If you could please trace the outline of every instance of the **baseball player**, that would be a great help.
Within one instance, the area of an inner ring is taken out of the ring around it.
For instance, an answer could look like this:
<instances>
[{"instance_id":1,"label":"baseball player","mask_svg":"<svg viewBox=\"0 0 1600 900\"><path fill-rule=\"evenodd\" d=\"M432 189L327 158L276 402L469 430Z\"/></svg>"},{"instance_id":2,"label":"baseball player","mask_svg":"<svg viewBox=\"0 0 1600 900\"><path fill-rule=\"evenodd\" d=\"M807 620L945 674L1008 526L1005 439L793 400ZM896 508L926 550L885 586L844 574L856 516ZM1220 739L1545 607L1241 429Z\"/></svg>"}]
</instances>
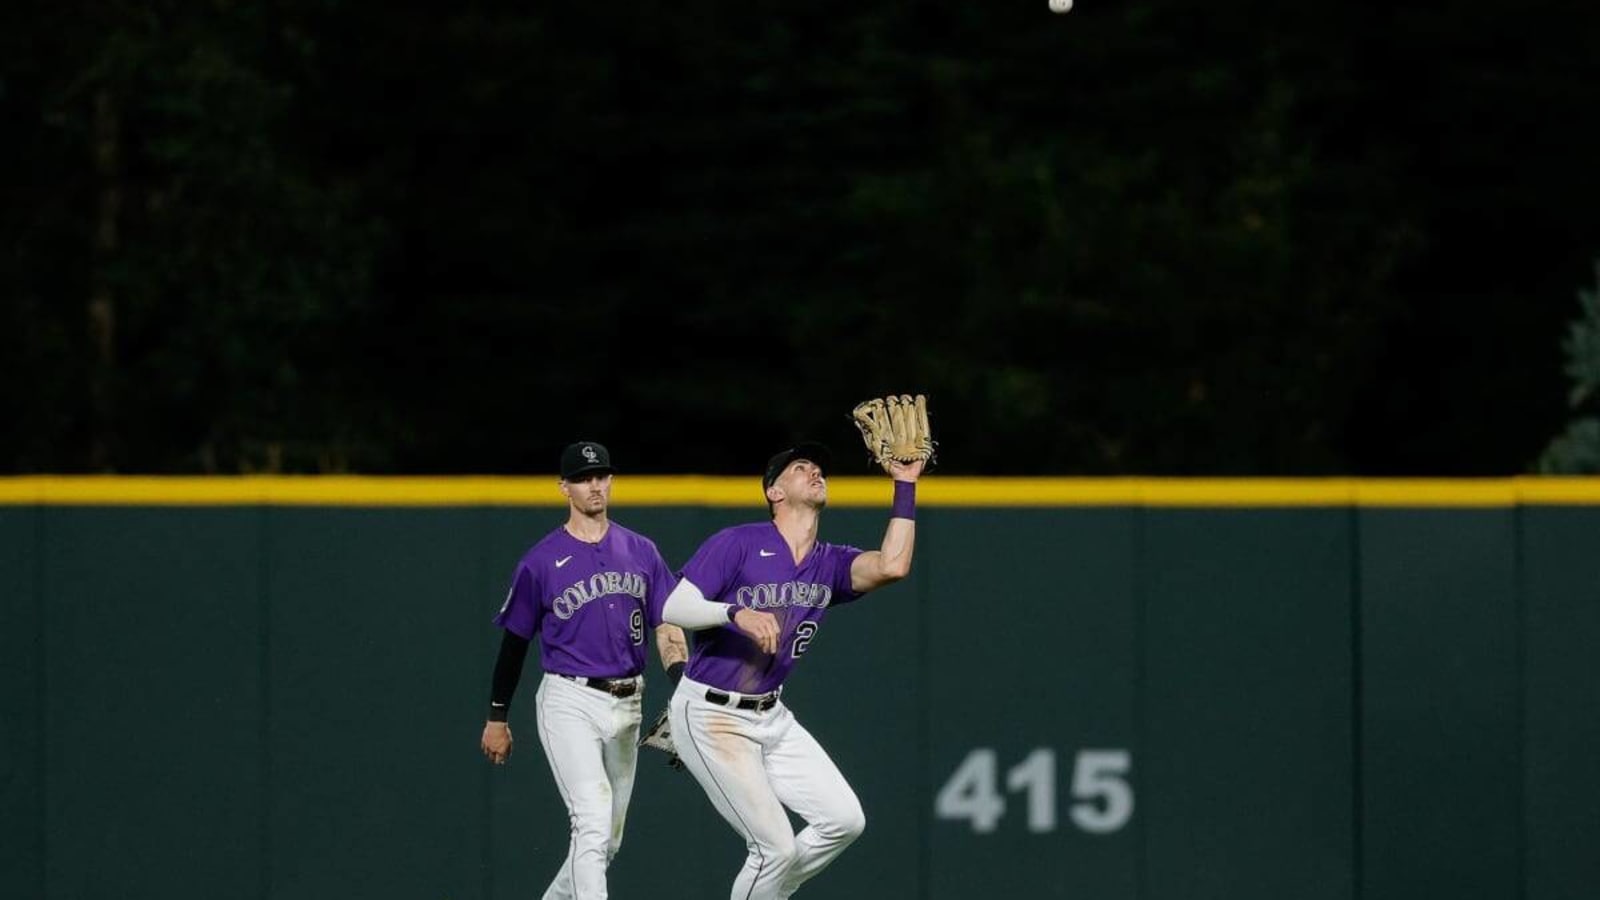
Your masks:
<instances>
[{"instance_id":1,"label":"baseball player","mask_svg":"<svg viewBox=\"0 0 1600 900\"><path fill-rule=\"evenodd\" d=\"M536 695L536 718L541 743L570 818L571 837L565 861L544 895L545 900L602 900L607 897L606 869L619 848L634 781L647 636L653 630L661 662L675 682L682 674L688 650L681 629L660 621L661 606L676 580L653 542L607 518L614 470L606 447L585 440L568 446L561 455L559 488L569 501L568 521L532 546L516 566L507 598L493 622L505 630L493 676L489 714L481 738L481 750L494 764L504 764L512 753L512 735L506 719L531 640L537 635L544 674Z\"/></svg>"},{"instance_id":2,"label":"baseball player","mask_svg":"<svg viewBox=\"0 0 1600 900\"><path fill-rule=\"evenodd\" d=\"M779 698L783 683L818 634L828 610L908 576L914 546L915 486L924 469L924 461L887 465L894 482L893 509L880 549L868 551L818 540L819 517L827 501L828 449L817 443L803 443L770 458L762 482L772 521L733 526L709 537L688 562L664 607L664 620L697 631L693 654L670 702L670 724L677 752L720 814L746 841L749 853L731 888L735 900L785 899L824 868L862 833L866 821L857 797L830 757ZM770 611L775 627L736 631L725 623L740 610ZM808 823L794 834L785 807Z\"/></svg>"}]
</instances>

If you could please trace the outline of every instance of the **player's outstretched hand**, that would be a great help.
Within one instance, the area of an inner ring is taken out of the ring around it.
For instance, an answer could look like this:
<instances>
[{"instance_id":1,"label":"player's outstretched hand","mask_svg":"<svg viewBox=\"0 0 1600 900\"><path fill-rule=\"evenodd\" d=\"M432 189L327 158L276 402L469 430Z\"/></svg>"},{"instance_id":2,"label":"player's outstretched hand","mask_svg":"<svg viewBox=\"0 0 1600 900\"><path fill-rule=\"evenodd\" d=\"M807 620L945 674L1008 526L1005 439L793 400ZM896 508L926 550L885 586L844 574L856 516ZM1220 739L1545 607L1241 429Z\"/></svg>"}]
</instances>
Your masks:
<instances>
[{"instance_id":1,"label":"player's outstretched hand","mask_svg":"<svg viewBox=\"0 0 1600 900\"><path fill-rule=\"evenodd\" d=\"M907 463L896 460L892 460L886 463L892 478L897 481L916 482L923 472L927 461L918 459Z\"/></svg>"},{"instance_id":2,"label":"player's outstretched hand","mask_svg":"<svg viewBox=\"0 0 1600 900\"><path fill-rule=\"evenodd\" d=\"M735 613L733 622L737 628L756 642L764 653L775 654L780 630L775 616L769 613L742 608Z\"/></svg>"},{"instance_id":3,"label":"player's outstretched hand","mask_svg":"<svg viewBox=\"0 0 1600 900\"><path fill-rule=\"evenodd\" d=\"M512 751L512 736L508 723L491 721L486 723L481 740L481 748L487 758L496 765L503 765L509 758Z\"/></svg>"}]
</instances>

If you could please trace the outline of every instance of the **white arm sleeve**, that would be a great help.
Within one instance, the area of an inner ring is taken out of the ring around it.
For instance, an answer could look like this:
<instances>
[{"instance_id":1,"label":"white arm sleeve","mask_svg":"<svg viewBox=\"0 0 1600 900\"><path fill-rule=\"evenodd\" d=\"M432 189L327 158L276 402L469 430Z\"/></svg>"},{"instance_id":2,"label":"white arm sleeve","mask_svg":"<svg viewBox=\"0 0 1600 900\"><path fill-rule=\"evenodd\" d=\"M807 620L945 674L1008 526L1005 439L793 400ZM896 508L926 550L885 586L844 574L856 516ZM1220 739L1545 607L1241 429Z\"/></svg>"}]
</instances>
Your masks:
<instances>
[{"instance_id":1,"label":"white arm sleeve","mask_svg":"<svg viewBox=\"0 0 1600 900\"><path fill-rule=\"evenodd\" d=\"M731 604L713 602L706 599L700 589L686 578L682 578L666 600L662 613L663 621L691 630L696 630L728 624Z\"/></svg>"}]
</instances>

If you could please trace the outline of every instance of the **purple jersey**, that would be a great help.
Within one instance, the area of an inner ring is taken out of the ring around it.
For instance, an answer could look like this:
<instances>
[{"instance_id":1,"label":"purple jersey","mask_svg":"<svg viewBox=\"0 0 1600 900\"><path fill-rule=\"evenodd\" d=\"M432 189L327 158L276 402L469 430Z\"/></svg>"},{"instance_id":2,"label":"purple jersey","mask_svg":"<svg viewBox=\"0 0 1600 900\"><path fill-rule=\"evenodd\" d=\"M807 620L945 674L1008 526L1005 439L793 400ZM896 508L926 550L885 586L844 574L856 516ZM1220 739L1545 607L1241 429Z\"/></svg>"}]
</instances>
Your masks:
<instances>
[{"instance_id":1,"label":"purple jersey","mask_svg":"<svg viewBox=\"0 0 1600 900\"><path fill-rule=\"evenodd\" d=\"M695 646L685 674L695 681L738 693L761 694L779 688L808 646L829 607L853 601L861 595L851 590L851 565L862 549L818 541L798 566L775 524L768 522L735 526L716 533L701 546L684 568L681 575L700 589L707 598L774 614L781 628L777 653L769 656L732 624L695 632Z\"/></svg>"},{"instance_id":2,"label":"purple jersey","mask_svg":"<svg viewBox=\"0 0 1600 900\"><path fill-rule=\"evenodd\" d=\"M611 521L603 538L593 545L573 537L564 527L558 528L530 548L517 565L506 601L493 622L525 639L538 635L542 666L546 672L578 676L621 677L643 673L646 661L646 638L661 622L661 609L676 580L653 542Z\"/></svg>"}]
</instances>

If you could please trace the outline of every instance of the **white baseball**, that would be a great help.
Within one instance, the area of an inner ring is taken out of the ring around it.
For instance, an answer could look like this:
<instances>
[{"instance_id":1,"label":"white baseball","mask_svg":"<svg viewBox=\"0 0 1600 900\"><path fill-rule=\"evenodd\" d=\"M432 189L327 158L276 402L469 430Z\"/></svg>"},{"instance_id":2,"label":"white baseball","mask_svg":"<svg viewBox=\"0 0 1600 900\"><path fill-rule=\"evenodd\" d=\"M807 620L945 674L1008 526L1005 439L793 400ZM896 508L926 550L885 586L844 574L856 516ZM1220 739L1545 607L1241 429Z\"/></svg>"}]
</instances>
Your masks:
<instances>
[{"instance_id":1,"label":"white baseball","mask_svg":"<svg viewBox=\"0 0 1600 900\"><path fill-rule=\"evenodd\" d=\"M1073 5L1073 0L1049 0L1049 7L1053 13L1065 13L1071 10Z\"/></svg>"}]
</instances>

